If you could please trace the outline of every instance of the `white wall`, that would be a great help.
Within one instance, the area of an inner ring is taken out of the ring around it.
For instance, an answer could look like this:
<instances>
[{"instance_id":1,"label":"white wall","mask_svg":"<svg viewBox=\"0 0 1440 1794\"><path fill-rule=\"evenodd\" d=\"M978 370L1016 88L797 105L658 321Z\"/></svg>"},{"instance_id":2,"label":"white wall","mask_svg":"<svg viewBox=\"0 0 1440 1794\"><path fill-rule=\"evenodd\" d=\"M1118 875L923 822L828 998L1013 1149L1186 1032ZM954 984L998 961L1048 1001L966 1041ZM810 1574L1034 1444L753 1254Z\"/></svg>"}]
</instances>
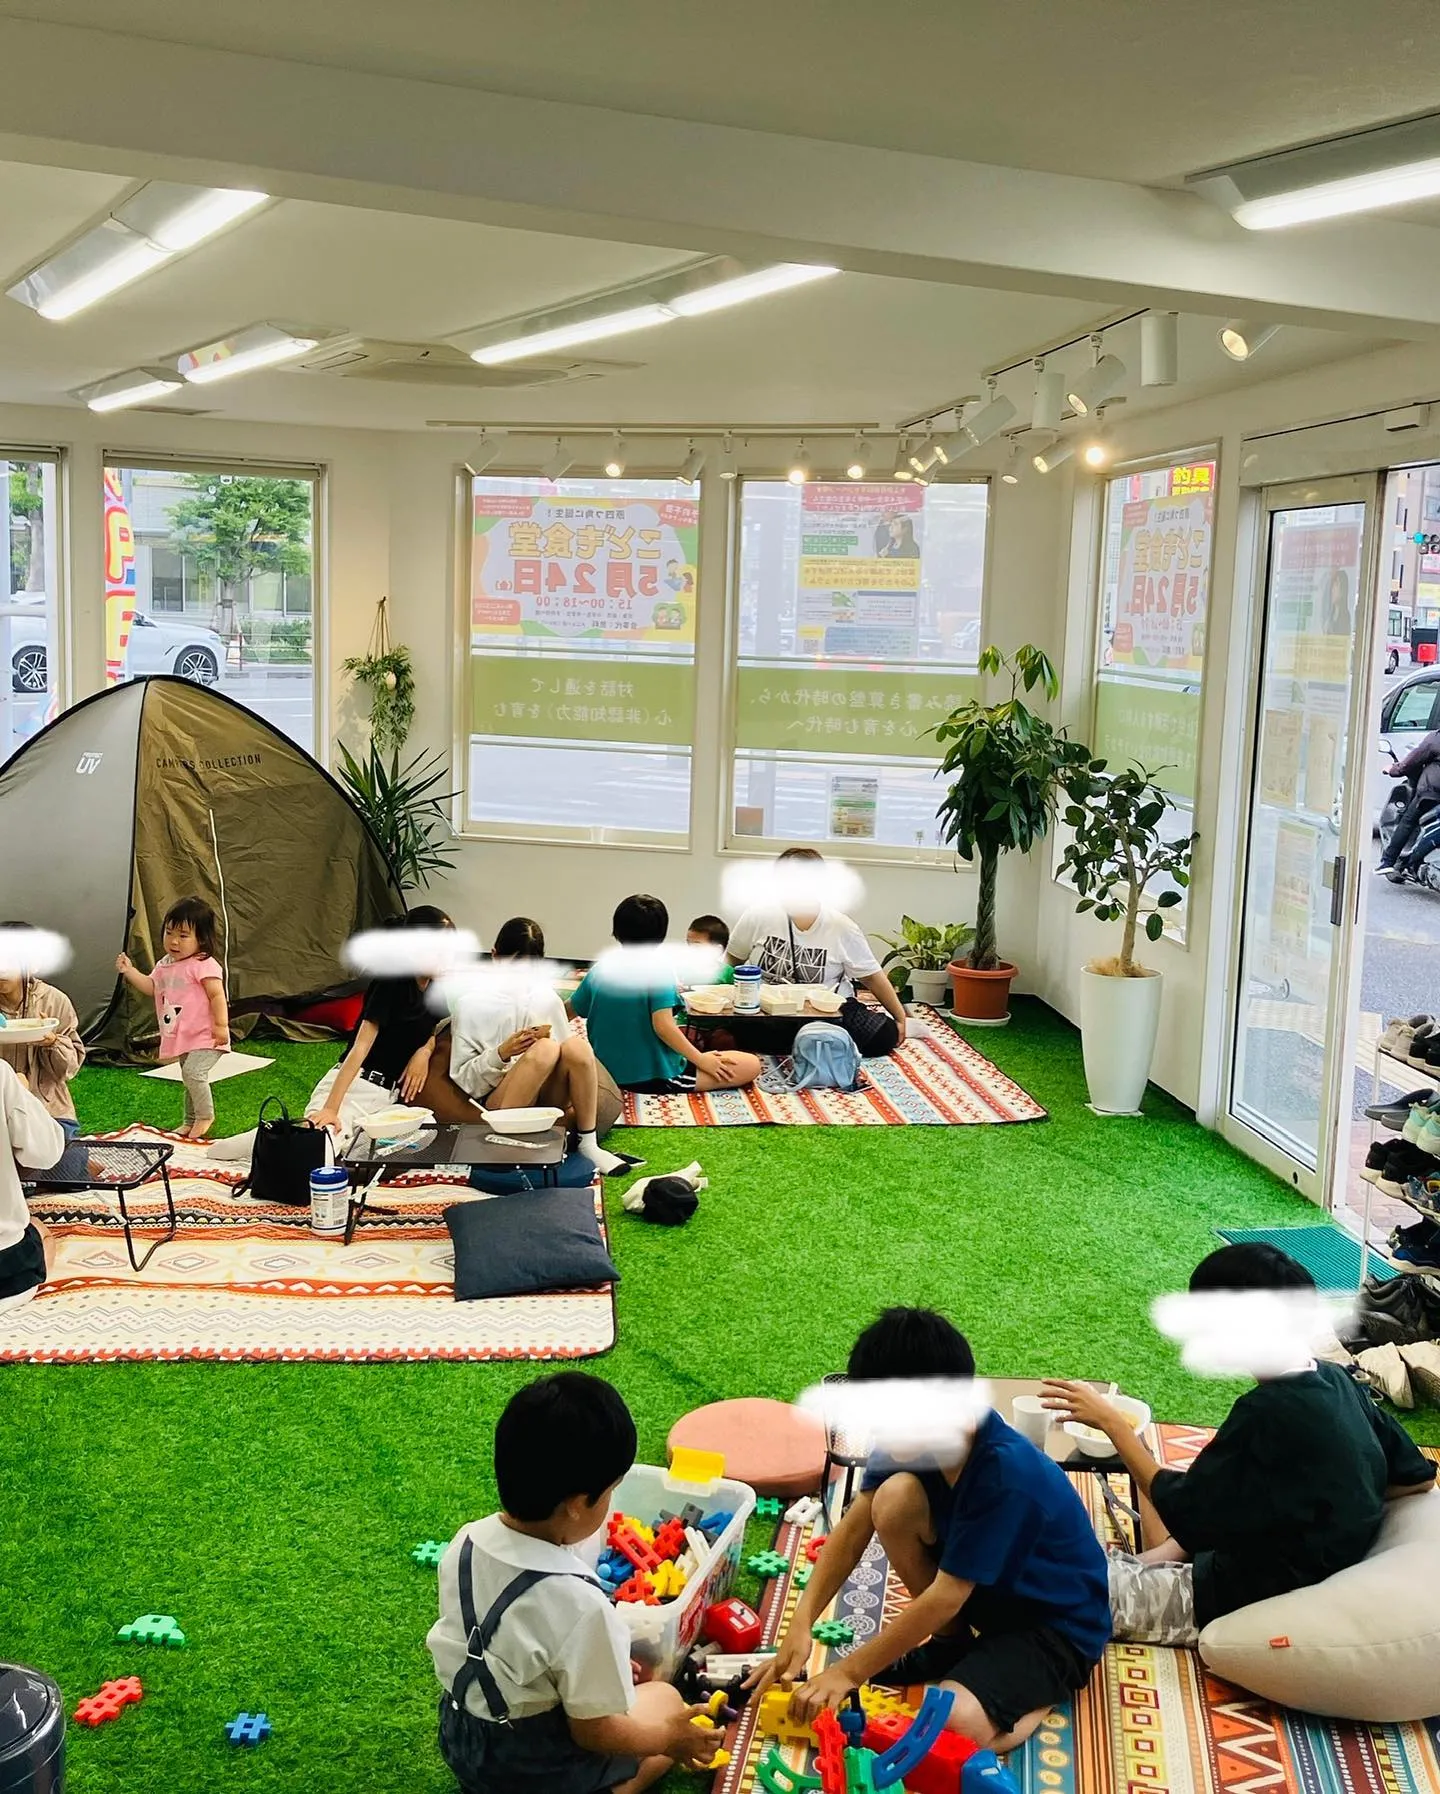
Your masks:
<instances>
[{"instance_id":1,"label":"white wall","mask_svg":"<svg viewBox=\"0 0 1440 1794\"><path fill-rule=\"evenodd\" d=\"M154 456L237 456L321 465L326 475L317 690L328 742L337 732L356 740L356 714L339 663L366 650L377 598L390 595L392 641L408 643L416 665L418 710L413 747L451 750L456 640L456 480L465 440L454 436L315 429L136 414L106 419L79 410L0 407L0 446L61 447L67 455L70 698L99 690L103 673L101 472L106 452ZM687 852L461 839L452 875L433 886L432 897L486 936L512 912L536 915L558 953L589 956L603 945L615 902L643 888L663 896L677 921L717 906L724 857L718 846L724 784L721 667L724 653L728 490L718 481L707 487L701 572L693 849ZM995 483L985 637L1006 647L1033 640L1057 653L1061 639L1066 493L1058 483L1031 479L1015 489ZM943 865L866 865L867 896L858 917L868 929L891 931L903 910L933 922L974 916L975 877ZM1034 988L1038 910L1046 863L1039 859L1003 862L1000 883L1001 946L1022 965L1019 989Z\"/></svg>"}]
</instances>

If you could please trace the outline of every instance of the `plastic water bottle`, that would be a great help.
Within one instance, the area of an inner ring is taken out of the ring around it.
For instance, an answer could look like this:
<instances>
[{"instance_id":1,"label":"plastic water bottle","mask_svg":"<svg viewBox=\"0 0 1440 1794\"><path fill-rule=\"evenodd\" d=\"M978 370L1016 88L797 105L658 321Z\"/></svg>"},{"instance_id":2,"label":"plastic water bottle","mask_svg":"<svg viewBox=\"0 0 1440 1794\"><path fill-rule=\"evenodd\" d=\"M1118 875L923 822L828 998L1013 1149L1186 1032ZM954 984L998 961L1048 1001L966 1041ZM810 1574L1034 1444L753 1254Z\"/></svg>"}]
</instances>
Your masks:
<instances>
[{"instance_id":1,"label":"plastic water bottle","mask_svg":"<svg viewBox=\"0 0 1440 1794\"><path fill-rule=\"evenodd\" d=\"M745 965L734 968L734 987L735 991L734 1010L737 1015L746 1014L755 1015L760 1013L760 996L762 977L761 967L754 965Z\"/></svg>"},{"instance_id":2,"label":"plastic water bottle","mask_svg":"<svg viewBox=\"0 0 1440 1794\"><path fill-rule=\"evenodd\" d=\"M310 1228L312 1233L322 1238L343 1238L348 1220L350 1200L350 1180L348 1170L339 1166L322 1166L311 1170L309 1178L310 1206Z\"/></svg>"}]
</instances>

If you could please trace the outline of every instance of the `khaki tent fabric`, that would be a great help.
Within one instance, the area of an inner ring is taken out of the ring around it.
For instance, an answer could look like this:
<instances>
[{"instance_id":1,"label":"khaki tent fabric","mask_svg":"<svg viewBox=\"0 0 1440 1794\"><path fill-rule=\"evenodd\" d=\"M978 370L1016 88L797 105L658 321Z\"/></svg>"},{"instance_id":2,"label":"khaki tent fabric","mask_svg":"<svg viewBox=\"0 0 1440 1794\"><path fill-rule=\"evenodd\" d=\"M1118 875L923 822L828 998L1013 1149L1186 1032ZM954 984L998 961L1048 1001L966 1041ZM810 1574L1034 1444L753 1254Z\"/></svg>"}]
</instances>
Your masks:
<instances>
[{"instance_id":1,"label":"khaki tent fabric","mask_svg":"<svg viewBox=\"0 0 1440 1794\"><path fill-rule=\"evenodd\" d=\"M76 1003L88 1042L103 1053L142 1054L153 1049L157 1034L153 1007L117 980L113 960L122 949L147 970L160 953L162 916L177 898L195 893L211 904L220 919L219 955L233 1012L318 996L349 984L338 954L349 935L403 913L404 905L379 846L341 790L312 758L261 719L212 690L166 676L116 687L63 714L0 771L0 919L24 919L62 929L73 943L75 962L59 979ZM11 851L19 842L33 842L35 852Z\"/></svg>"}]
</instances>

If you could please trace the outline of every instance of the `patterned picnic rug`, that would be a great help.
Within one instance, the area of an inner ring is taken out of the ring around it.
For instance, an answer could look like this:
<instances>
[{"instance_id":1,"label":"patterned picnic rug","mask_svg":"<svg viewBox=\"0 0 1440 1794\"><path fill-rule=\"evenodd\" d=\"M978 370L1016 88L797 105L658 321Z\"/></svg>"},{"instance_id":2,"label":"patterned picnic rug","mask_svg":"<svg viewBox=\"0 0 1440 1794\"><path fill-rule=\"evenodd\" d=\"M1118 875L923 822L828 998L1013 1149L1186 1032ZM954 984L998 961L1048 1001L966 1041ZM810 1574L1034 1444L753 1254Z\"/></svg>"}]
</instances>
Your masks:
<instances>
[{"instance_id":1,"label":"patterned picnic rug","mask_svg":"<svg viewBox=\"0 0 1440 1794\"><path fill-rule=\"evenodd\" d=\"M766 1056L762 1076L754 1087L705 1095L655 1096L626 1092L623 1120L628 1125L678 1127L762 1125L918 1125L947 1126L1028 1122L1046 1119L1045 1108L953 1030L936 1011L925 1009L919 1014L931 1037L908 1041L891 1056L863 1060L862 1086L852 1093L826 1089L796 1091L790 1088L790 1060Z\"/></svg>"},{"instance_id":2,"label":"patterned picnic rug","mask_svg":"<svg viewBox=\"0 0 1440 1794\"><path fill-rule=\"evenodd\" d=\"M1026 1794L1440 1794L1440 1722L1371 1726L1305 1715L1275 1706L1212 1676L1195 1651L1114 1643L1084 1690L1055 1712L1008 1762ZM862 1642L901 1611L907 1597L874 1539L830 1611L851 1624L856 1642ZM781 1524L775 1548L791 1561L793 1571L768 1584L761 1610L767 1644L774 1642L799 1597L791 1578L811 1529ZM759 1788L755 1768L768 1743L754 1735L754 1714L747 1707L735 1728L733 1763L715 1777L714 1794L749 1794ZM1161 1424L1145 1435L1161 1462L1183 1468L1212 1435L1210 1430ZM1071 1476L1102 1538L1114 1537L1097 1476L1077 1471ZM791 1769L808 1769L811 1752L793 1745L779 1749ZM812 1675L841 1653L816 1644L809 1667ZM919 1689L906 1693L918 1705Z\"/></svg>"},{"instance_id":3,"label":"patterned picnic rug","mask_svg":"<svg viewBox=\"0 0 1440 1794\"><path fill-rule=\"evenodd\" d=\"M609 1351L616 1339L613 1289L557 1292L457 1303L453 1295L453 1255L442 1213L462 1192L483 1201L459 1173L411 1172L376 1191L349 1247L310 1234L307 1211L234 1198L242 1173L182 1144L169 1164L179 1223L175 1241L161 1247L140 1274L130 1269L115 1200L104 1192L36 1198L31 1210L51 1234L51 1278L34 1299L0 1318L0 1362L96 1362L130 1360L332 1361L578 1359ZM139 1233L164 1227L161 1185L154 1179L127 1198ZM136 1127L111 1137L126 1140L165 1139L165 1135Z\"/></svg>"}]
</instances>

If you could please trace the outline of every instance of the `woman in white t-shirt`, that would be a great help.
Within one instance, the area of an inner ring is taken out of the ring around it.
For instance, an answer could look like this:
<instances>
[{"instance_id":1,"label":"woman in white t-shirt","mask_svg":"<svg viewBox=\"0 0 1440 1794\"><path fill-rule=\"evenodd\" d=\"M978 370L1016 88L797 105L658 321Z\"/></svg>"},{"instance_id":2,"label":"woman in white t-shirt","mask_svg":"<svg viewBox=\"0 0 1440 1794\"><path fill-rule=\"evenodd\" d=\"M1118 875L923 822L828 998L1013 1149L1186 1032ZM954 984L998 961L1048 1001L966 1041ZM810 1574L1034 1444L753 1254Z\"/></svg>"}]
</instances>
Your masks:
<instances>
[{"instance_id":1,"label":"woman in white t-shirt","mask_svg":"<svg viewBox=\"0 0 1440 1794\"><path fill-rule=\"evenodd\" d=\"M824 985L845 996L854 994L857 987L868 990L896 1021L900 1043L905 1041L907 1016L903 1006L860 926L848 915L816 903L812 908L802 896L787 908L778 903L758 906L746 911L732 929L727 951L731 965L758 964L766 982ZM779 856L779 863L822 862L823 857L815 848L789 848Z\"/></svg>"}]
</instances>

